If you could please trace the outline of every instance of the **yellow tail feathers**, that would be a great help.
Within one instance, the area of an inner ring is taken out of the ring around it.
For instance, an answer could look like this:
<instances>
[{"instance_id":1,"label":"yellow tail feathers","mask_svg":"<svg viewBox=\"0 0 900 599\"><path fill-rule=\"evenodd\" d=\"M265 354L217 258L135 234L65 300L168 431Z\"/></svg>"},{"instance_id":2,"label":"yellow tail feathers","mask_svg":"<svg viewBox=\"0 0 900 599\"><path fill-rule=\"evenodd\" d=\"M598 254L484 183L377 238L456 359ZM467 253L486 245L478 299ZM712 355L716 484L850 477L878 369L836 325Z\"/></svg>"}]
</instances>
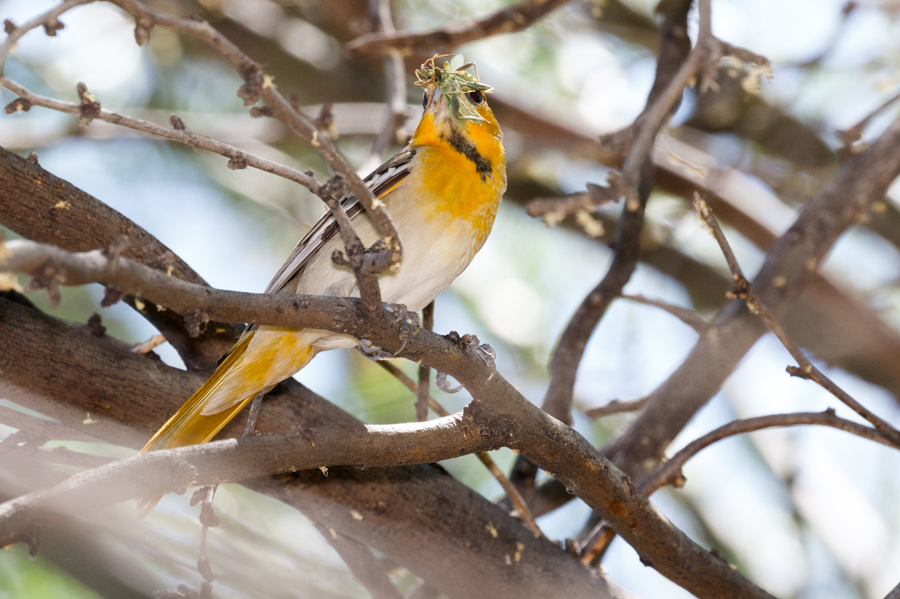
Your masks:
<instances>
[{"instance_id":1,"label":"yellow tail feathers","mask_svg":"<svg viewBox=\"0 0 900 599\"><path fill-rule=\"evenodd\" d=\"M307 340L308 334L300 330L281 327L260 327L242 336L219 365L213 374L175 414L160 428L140 453L208 442L256 395L271 388L279 382L295 373L309 362L317 352Z\"/></svg>"},{"instance_id":2,"label":"yellow tail feathers","mask_svg":"<svg viewBox=\"0 0 900 599\"><path fill-rule=\"evenodd\" d=\"M246 351L253 334L251 333L242 337L230 351L211 377L199 389L155 434L140 452L146 452L204 443L211 439L263 388L255 391L245 398L241 398L233 405L217 413L206 415L201 413L206 405L211 393L219 387L223 379L233 374L232 370Z\"/></svg>"},{"instance_id":3,"label":"yellow tail feathers","mask_svg":"<svg viewBox=\"0 0 900 599\"><path fill-rule=\"evenodd\" d=\"M143 448L140 453L205 443L210 440L258 394L266 391L304 366L316 353L312 346L298 341L299 330L276 327L262 327L242 336L219 365L213 374L173 416L163 425ZM149 500L137 500L138 508L143 518L159 501L157 497Z\"/></svg>"}]
</instances>

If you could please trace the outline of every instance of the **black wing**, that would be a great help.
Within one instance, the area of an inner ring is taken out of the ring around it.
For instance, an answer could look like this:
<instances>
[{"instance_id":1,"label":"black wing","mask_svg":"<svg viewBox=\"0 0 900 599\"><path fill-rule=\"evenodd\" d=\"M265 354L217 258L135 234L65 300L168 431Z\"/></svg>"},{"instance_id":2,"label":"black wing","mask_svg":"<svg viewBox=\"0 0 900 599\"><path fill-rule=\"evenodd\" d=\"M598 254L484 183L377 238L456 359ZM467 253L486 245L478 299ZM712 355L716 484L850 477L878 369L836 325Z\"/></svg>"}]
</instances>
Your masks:
<instances>
[{"instance_id":1,"label":"black wing","mask_svg":"<svg viewBox=\"0 0 900 599\"><path fill-rule=\"evenodd\" d=\"M338 227L334 216L329 212L312 227L296 246L290 256L273 278L264 293L276 293L284 289L288 282L300 273L314 256L320 251L324 244L338 233ZM409 175L411 163L416 151L414 148L408 148L393 157L375 170L363 180L377 198L381 198L400 183ZM364 210L356 195L349 194L339 201L352 221Z\"/></svg>"}]
</instances>

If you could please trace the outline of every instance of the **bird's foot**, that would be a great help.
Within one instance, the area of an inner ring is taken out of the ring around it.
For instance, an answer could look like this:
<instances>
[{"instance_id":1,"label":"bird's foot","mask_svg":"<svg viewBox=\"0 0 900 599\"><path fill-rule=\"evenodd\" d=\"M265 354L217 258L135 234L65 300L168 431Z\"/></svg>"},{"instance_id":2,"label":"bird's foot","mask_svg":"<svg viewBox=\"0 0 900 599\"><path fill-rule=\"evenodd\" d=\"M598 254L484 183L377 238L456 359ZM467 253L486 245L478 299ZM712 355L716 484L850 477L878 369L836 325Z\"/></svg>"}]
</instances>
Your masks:
<instances>
[{"instance_id":1,"label":"bird's foot","mask_svg":"<svg viewBox=\"0 0 900 599\"><path fill-rule=\"evenodd\" d=\"M359 340L358 349L363 356L373 361L391 360L396 358L396 356L383 350L380 346L377 346L367 339L364 338Z\"/></svg>"},{"instance_id":2,"label":"bird's foot","mask_svg":"<svg viewBox=\"0 0 900 599\"><path fill-rule=\"evenodd\" d=\"M401 342L400 348L395 353L390 353L366 339L360 339L359 346L360 352L366 357L375 361L394 359L405 349L409 339L421 330L421 322L418 313L407 310L406 306L401 304L387 304L386 309L392 316L392 322L400 324L399 338Z\"/></svg>"},{"instance_id":3,"label":"bird's foot","mask_svg":"<svg viewBox=\"0 0 900 599\"><path fill-rule=\"evenodd\" d=\"M473 353L484 361L486 365L490 368L490 373L487 380L490 381L496 373L496 352L490 344L482 344L477 336L468 334L461 336L456 331L451 331L446 337L461 349L467 353ZM447 393L455 393L462 389L463 385L452 387L448 381L448 374L439 372L436 377L436 383L440 389Z\"/></svg>"}]
</instances>

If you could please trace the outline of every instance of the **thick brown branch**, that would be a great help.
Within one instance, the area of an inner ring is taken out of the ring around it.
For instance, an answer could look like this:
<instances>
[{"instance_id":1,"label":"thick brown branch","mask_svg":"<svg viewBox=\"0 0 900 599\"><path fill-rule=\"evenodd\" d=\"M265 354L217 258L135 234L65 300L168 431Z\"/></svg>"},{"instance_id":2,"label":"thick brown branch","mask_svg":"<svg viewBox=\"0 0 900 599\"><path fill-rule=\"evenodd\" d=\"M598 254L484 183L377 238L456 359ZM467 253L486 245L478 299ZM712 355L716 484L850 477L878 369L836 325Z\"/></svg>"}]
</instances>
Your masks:
<instances>
[{"instance_id":1,"label":"thick brown branch","mask_svg":"<svg viewBox=\"0 0 900 599\"><path fill-rule=\"evenodd\" d=\"M120 255L160 269L180 279L199 284L205 284L202 278L185 263L145 230L95 198L41 168L35 161L24 159L0 147L0 206L0 223L23 237L40 242L51 243L70 251L84 251L115 246ZM233 343L240 329L222 323L212 322L193 338L188 332L182 315L170 310L146 310L141 314L163 333L190 370L210 370Z\"/></svg>"},{"instance_id":2,"label":"thick brown branch","mask_svg":"<svg viewBox=\"0 0 900 599\"><path fill-rule=\"evenodd\" d=\"M349 332L365 321L359 310L362 306L359 300L336 297L247 293L215 290L205 286L186 282L128 259L110 260L101 250L79 253L71 253L50 245L24 240L14 240L4 244L5 254L0 260L0 271L11 271L40 276L63 285L81 285L89 283L100 283L133 295L141 300L143 307L137 306L141 312L155 310L159 307L169 308L181 314L200 314L204 318L226 322L264 324L280 326L304 327ZM386 349L399 349L398 342ZM396 319L387 316L385 323Z\"/></svg>"},{"instance_id":3,"label":"thick brown branch","mask_svg":"<svg viewBox=\"0 0 900 599\"><path fill-rule=\"evenodd\" d=\"M516 513L529 527L536 536L543 536L543 533L537 524L526 503L514 486L496 464L487 452L476 452L476 456L495 478L509 498L509 502ZM438 402L425 391L423 398L422 386L415 383L398 368L387 361L379 361L378 364L392 375L412 392L417 394L417 409L420 402L423 403L441 417L450 416L449 412ZM425 422L425 418L417 418L417 422Z\"/></svg>"},{"instance_id":4,"label":"thick brown branch","mask_svg":"<svg viewBox=\"0 0 900 599\"><path fill-rule=\"evenodd\" d=\"M443 27L416 33L400 33L382 32L366 34L347 44L347 51L350 55L377 54L386 54L393 50L407 56L414 51L426 51L430 50L447 51L468 42L495 35L521 31L554 10L567 3L569 0L524 0L518 4L501 9L484 17L450 24Z\"/></svg>"},{"instance_id":5,"label":"thick brown branch","mask_svg":"<svg viewBox=\"0 0 900 599\"><path fill-rule=\"evenodd\" d=\"M588 599L611 588L604 580L595 578L555 545L535 536L504 510L487 501L433 465L386 469L330 468L327 479L317 470L254 480L247 485L303 512L310 518L380 551L445 593L478 599L520 596L526 589L546 596L565 588L567 596ZM84 327L64 324L29 307L0 299L0 396L59 419L72 427L108 441L138 448L203 382L205 377L166 366L160 362L131 352L129 346L91 335ZM352 417L290 379L268 394L257 430L281 433L293 427L350 427L359 424ZM519 543L525 546L519 563L522 570L515 578L497 578L496 570L506 568L506 559ZM499 532L498 540L485 543L485 527L492 522ZM235 422L224 433L239 435L244 422ZM40 489L60 481L41 482Z\"/></svg>"},{"instance_id":6,"label":"thick brown branch","mask_svg":"<svg viewBox=\"0 0 900 599\"><path fill-rule=\"evenodd\" d=\"M510 418L496 408L498 402L482 403L477 400L461 414L423 423L360 426L352 428L319 428L289 433L236 439L136 456L76 475L50 490L33 493L0 505L0 543L5 545L22 539L37 527L47 526L63 515L73 515L113 503L190 486L242 480L266 473L276 473L339 464L379 466L432 462L477 451L492 450L505 445L528 453L530 458L555 470L573 489L600 510L616 506L613 520L634 530L643 557L659 570L669 573L677 583L703 597L731 592L745 597L771 597L673 528L620 474L600 457L581 436L563 427L532 406L523 419ZM573 454L586 458L586 463L572 469L571 464ZM679 555L677 572L668 566L673 554Z\"/></svg>"},{"instance_id":7,"label":"thick brown branch","mask_svg":"<svg viewBox=\"0 0 900 599\"><path fill-rule=\"evenodd\" d=\"M453 339L422 331L407 341L403 354L414 360L420 360L458 379L472 393L474 400L462 415L429 422L382 427L330 428L313 431L311 438L299 433L258 440L254 437L171 451L173 462L162 452L131 459L173 480L213 483L258 475L268 470L278 471L332 464L381 464L381 458L399 464L430 462L456 455L508 445L563 481L573 492L607 517L613 527L655 568L689 590L706 596L711 588L722 594L769 596L688 539L661 516L635 489L628 480L582 437L528 402L481 358L477 352ZM240 321L318 328L364 337L389 350L399 347L399 331L391 331L391 326L359 318L355 300L340 298L284 298L222 292L188 284L122 259L112 263L94 252L85 255L55 256L72 282L76 279L75 265L80 264L83 276L89 273L130 283L127 292L142 295L139 273L168 291L163 297L190 297L193 292L206 297L207 311L211 314L237 307L231 302L243 298L243 306L231 314ZM118 482L104 492L109 501L123 500L129 496L158 494L163 489L155 487L122 485L122 472L111 466ZM9 244L8 264L15 260L22 264L48 250L45 246L21 241ZM84 492L94 484L75 481L63 487L65 496ZM228 447L237 452L225 462L213 453ZM37 501L54 503L60 497L52 492ZM9 508L16 518L22 517L21 502ZM296 301L297 313L290 313L290 301ZM309 439L314 439L316 451L309 451Z\"/></svg>"}]
</instances>

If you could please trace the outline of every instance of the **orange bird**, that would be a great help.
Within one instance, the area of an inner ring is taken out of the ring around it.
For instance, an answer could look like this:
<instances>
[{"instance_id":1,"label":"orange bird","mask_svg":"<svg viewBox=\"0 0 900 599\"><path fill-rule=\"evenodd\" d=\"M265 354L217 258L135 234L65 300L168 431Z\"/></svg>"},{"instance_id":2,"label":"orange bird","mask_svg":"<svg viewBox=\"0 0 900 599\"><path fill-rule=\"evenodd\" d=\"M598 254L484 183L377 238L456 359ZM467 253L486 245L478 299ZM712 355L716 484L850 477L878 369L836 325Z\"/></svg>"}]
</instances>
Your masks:
<instances>
[{"instance_id":1,"label":"orange bird","mask_svg":"<svg viewBox=\"0 0 900 599\"><path fill-rule=\"evenodd\" d=\"M404 247L400 266L379 278L383 301L418 311L425 307L465 269L489 236L506 184L506 164L500 128L486 100L486 93L493 90L463 68L436 67L432 58L417 72L418 84L424 87L424 113L408 146L364 179L375 196L381 199L392 218ZM152 437L141 452L205 443L215 436L251 399L299 371L320 351L358 346L357 338L316 329L263 326L251 326L245 331L208 380ZM264 292L351 297L359 296L353 271L332 263L332 252L343 248L334 217L328 213L304 236ZM368 246L379 237L356 196L347 195L341 201L362 241Z\"/></svg>"}]
</instances>

